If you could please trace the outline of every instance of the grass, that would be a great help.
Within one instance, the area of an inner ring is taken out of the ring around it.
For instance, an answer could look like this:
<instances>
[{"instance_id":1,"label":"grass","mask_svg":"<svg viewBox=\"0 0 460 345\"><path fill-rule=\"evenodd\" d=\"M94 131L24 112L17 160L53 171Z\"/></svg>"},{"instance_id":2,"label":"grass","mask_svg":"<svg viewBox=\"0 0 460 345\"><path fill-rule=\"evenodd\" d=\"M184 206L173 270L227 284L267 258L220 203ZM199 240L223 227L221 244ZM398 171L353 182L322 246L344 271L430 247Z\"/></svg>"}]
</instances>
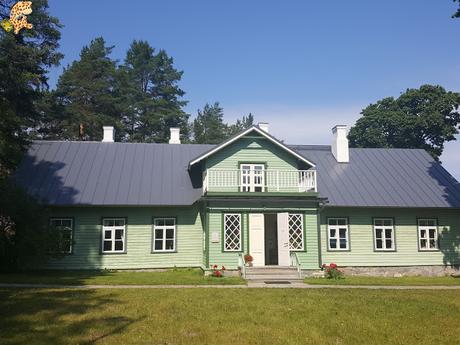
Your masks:
<instances>
[{"instance_id":1,"label":"grass","mask_svg":"<svg viewBox=\"0 0 460 345\"><path fill-rule=\"evenodd\" d=\"M408 290L403 291L369 290L241 289L99 289L91 290L51 289L0 289L0 337L2 345L23 344L175 344L217 344L221 345L250 344L422 344L456 344L460 338L460 291Z\"/></svg>"},{"instance_id":2,"label":"grass","mask_svg":"<svg viewBox=\"0 0 460 345\"><path fill-rule=\"evenodd\" d=\"M216 278L208 276L204 276L200 269L175 269L166 271L146 271L142 272L114 271L87 271L83 270L79 271L36 271L16 273L0 273L0 283L20 283L43 284L80 285L182 285L233 285L245 284L244 280L238 277L230 277Z\"/></svg>"},{"instance_id":3,"label":"grass","mask_svg":"<svg viewBox=\"0 0 460 345\"><path fill-rule=\"evenodd\" d=\"M317 285L367 285L396 286L429 286L450 285L448 286L456 285L460 285L460 278L456 278L448 276L442 277L423 277L419 276L409 277L375 277L353 276L347 276L342 279L334 280L335 279L315 278L305 278L304 282L308 284Z\"/></svg>"}]
</instances>

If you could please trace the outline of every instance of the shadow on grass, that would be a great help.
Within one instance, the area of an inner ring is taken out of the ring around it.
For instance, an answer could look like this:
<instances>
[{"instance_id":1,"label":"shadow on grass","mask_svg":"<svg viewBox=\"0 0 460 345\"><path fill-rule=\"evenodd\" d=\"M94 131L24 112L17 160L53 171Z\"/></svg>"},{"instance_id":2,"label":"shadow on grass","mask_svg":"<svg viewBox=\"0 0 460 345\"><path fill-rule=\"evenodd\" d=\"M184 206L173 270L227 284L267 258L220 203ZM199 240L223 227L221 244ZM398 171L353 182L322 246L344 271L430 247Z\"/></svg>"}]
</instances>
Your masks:
<instances>
[{"instance_id":1,"label":"shadow on grass","mask_svg":"<svg viewBox=\"0 0 460 345\"><path fill-rule=\"evenodd\" d=\"M0 290L0 338L2 344L66 344L71 339L78 339L78 343L85 344L92 344L100 340L122 332L131 325L141 320L127 317L122 315L98 316L101 310L112 304L119 306L121 302L112 297L110 293L101 294L91 290L37 290L33 289L17 290Z\"/></svg>"}]
</instances>

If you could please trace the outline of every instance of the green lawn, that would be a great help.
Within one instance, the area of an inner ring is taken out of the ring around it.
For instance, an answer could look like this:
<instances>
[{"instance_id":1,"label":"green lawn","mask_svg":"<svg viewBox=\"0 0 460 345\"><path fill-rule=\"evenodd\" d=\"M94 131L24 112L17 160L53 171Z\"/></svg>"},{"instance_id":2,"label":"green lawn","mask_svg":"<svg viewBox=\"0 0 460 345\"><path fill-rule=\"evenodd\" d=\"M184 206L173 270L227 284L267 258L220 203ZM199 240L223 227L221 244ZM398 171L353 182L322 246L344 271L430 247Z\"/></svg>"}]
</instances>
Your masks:
<instances>
[{"instance_id":1,"label":"green lawn","mask_svg":"<svg viewBox=\"0 0 460 345\"><path fill-rule=\"evenodd\" d=\"M163 284L168 285L222 285L245 284L244 280L238 277L227 277L221 278L205 277L200 269L176 269L172 270L159 272L152 272L102 271L35 271L20 273L0 273L0 283L25 283L48 284L77 285L159 285Z\"/></svg>"},{"instance_id":2,"label":"green lawn","mask_svg":"<svg viewBox=\"0 0 460 345\"><path fill-rule=\"evenodd\" d=\"M0 341L3 345L18 344L189 344L246 344L406 344L458 344L460 337L460 291L454 290L445 291L327 290L279 289L101 289L94 290L51 289L0 289Z\"/></svg>"},{"instance_id":3,"label":"green lawn","mask_svg":"<svg viewBox=\"0 0 460 345\"><path fill-rule=\"evenodd\" d=\"M321 278L305 278L304 282L308 284L317 285L382 285L390 286L392 285L397 286L399 285L406 286L410 285L419 286L454 285L460 285L460 278L456 278L448 276L444 277L401 277L397 278L391 277L374 277L352 276L347 276L342 279L337 280Z\"/></svg>"}]
</instances>

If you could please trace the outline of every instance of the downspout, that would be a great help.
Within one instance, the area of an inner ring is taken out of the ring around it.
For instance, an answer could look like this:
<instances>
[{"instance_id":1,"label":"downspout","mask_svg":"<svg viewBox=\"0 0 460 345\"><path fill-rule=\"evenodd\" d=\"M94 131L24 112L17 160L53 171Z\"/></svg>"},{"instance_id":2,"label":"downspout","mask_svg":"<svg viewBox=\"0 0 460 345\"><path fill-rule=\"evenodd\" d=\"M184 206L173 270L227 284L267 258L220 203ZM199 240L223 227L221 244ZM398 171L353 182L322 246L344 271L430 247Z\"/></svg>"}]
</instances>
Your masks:
<instances>
[{"instance_id":1,"label":"downspout","mask_svg":"<svg viewBox=\"0 0 460 345\"><path fill-rule=\"evenodd\" d=\"M327 198L320 199L319 206L317 210L317 217L318 245L318 258L319 268L321 268L322 264L322 259L321 232L321 219L320 221L321 215L321 211L324 209L328 202Z\"/></svg>"}]
</instances>

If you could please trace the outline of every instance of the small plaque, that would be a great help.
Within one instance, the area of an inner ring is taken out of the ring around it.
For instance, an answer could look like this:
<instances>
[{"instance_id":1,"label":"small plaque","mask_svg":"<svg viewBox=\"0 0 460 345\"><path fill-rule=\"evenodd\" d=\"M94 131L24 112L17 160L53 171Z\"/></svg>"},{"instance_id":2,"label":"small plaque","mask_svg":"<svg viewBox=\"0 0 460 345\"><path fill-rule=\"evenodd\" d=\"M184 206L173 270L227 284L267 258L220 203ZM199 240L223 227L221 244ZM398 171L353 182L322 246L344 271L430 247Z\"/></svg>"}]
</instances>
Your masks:
<instances>
[{"instance_id":1,"label":"small plaque","mask_svg":"<svg viewBox=\"0 0 460 345\"><path fill-rule=\"evenodd\" d=\"M211 242L215 243L218 242L219 242L219 232L212 232L211 235Z\"/></svg>"}]
</instances>

